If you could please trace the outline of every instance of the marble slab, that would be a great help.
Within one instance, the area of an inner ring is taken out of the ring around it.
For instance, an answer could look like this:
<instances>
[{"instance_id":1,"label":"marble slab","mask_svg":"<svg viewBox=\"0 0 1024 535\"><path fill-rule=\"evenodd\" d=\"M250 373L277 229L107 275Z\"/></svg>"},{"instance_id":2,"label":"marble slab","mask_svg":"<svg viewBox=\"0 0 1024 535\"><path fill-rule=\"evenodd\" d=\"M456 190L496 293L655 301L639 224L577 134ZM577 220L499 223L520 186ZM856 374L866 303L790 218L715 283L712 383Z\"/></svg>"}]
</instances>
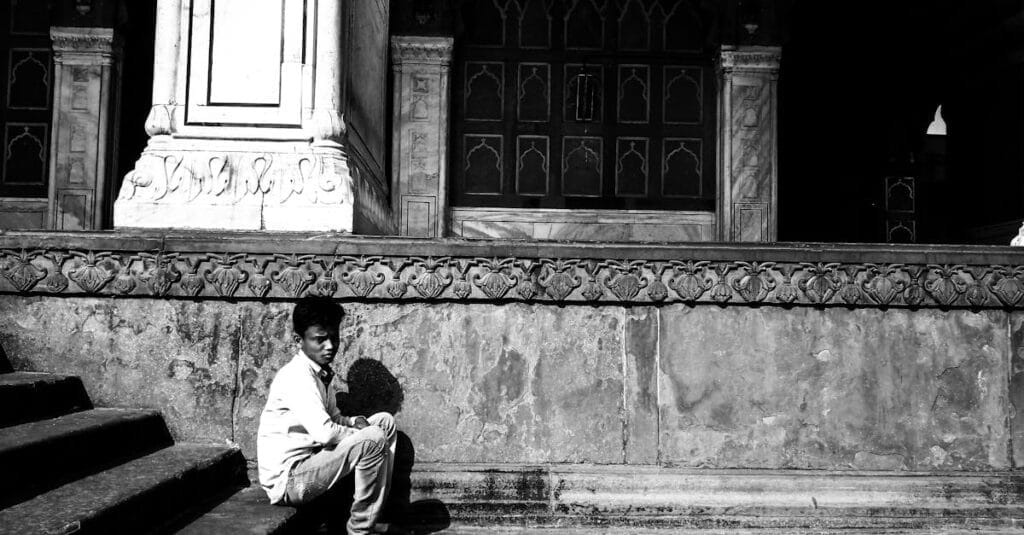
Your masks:
<instances>
[{"instance_id":1,"label":"marble slab","mask_svg":"<svg viewBox=\"0 0 1024 535\"><path fill-rule=\"evenodd\" d=\"M714 214L709 212L622 211L604 210L587 210L464 208L453 208L452 221L453 234L468 238L500 238L567 241L643 242L690 242L711 241L716 238Z\"/></svg>"}]
</instances>

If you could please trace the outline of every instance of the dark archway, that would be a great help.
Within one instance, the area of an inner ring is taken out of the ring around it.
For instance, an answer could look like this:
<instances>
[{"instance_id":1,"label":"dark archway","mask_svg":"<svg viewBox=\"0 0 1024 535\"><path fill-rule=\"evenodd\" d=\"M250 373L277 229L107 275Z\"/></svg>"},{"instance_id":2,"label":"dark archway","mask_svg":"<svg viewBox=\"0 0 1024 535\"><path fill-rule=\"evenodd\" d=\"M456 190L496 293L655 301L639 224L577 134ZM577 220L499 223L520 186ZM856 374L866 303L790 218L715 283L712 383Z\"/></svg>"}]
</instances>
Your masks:
<instances>
[{"instance_id":1,"label":"dark archway","mask_svg":"<svg viewBox=\"0 0 1024 535\"><path fill-rule=\"evenodd\" d=\"M921 243L1008 243L1024 213L1024 58L1024 33L1015 22L1024 16L1024 2L1013 0L983 2L921 1L819 2L799 1L791 13L780 78L780 240L793 241L887 242L895 220L903 217L915 224L914 240ZM886 209L887 177L912 177L915 188L914 210L902 216ZM949 128L945 141L925 135L939 103Z\"/></svg>"}]
</instances>

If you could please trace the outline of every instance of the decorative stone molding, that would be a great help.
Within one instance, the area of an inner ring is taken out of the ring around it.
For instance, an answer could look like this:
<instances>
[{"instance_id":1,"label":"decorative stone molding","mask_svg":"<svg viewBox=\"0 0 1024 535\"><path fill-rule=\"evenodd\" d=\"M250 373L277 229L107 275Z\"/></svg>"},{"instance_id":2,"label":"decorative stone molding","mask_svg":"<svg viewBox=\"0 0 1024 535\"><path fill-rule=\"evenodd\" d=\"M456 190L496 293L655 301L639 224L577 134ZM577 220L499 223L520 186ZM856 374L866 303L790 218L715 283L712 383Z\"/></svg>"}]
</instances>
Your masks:
<instances>
[{"instance_id":1,"label":"decorative stone molding","mask_svg":"<svg viewBox=\"0 0 1024 535\"><path fill-rule=\"evenodd\" d=\"M323 109L318 109L313 112L311 123L311 127L314 133L313 140L313 145L340 146L340 142L346 131L346 126L339 112L335 110Z\"/></svg>"},{"instance_id":2,"label":"decorative stone molding","mask_svg":"<svg viewBox=\"0 0 1024 535\"><path fill-rule=\"evenodd\" d=\"M895 251L889 248L817 246L762 247L627 246L498 242L467 242L369 239L281 234L204 235L77 235L0 233L0 293L166 297L171 298L292 299L309 294L352 300L434 300L604 304L713 304L723 306L842 306L856 308L912 307L1024 309L1024 255L1006 248L930 249Z\"/></svg>"},{"instance_id":3,"label":"decorative stone molding","mask_svg":"<svg viewBox=\"0 0 1024 535\"><path fill-rule=\"evenodd\" d=\"M146 133L151 137L162 135L170 135L173 131L173 126L174 120L173 115L175 110L174 106L163 104L157 104L152 106L144 125Z\"/></svg>"},{"instance_id":4,"label":"decorative stone molding","mask_svg":"<svg viewBox=\"0 0 1024 535\"><path fill-rule=\"evenodd\" d=\"M196 151L187 153L150 151L142 155L135 169L127 175L121 189L120 199L154 202L192 201L199 199L227 204L238 204L244 196L259 195L267 202L281 204L294 200L312 204L337 204L345 201L341 177L334 172L334 163L329 155L312 153L302 154L263 152L230 152Z\"/></svg>"},{"instance_id":5,"label":"decorative stone molding","mask_svg":"<svg viewBox=\"0 0 1024 535\"><path fill-rule=\"evenodd\" d=\"M411 63L424 64L450 65L453 51L453 39L444 37L410 36L396 36L391 39L392 56L393 64Z\"/></svg>"}]
</instances>

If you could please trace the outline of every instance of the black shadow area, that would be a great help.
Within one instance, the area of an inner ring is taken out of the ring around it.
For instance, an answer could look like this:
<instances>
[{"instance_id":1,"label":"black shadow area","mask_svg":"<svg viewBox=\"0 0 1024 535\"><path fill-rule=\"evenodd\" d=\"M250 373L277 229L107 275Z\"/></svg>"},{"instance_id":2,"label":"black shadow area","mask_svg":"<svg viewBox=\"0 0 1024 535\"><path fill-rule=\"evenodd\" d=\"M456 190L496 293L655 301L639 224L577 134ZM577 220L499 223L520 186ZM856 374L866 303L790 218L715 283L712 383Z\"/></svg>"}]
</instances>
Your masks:
<instances>
[{"instance_id":1,"label":"black shadow area","mask_svg":"<svg viewBox=\"0 0 1024 535\"><path fill-rule=\"evenodd\" d=\"M416 461L415 448L412 438L400 429L397 436L392 486L383 516L384 520L401 526L415 534L425 534L444 530L450 526L450 513L444 503L434 499L412 501L412 472ZM399 381L382 362L373 359L363 358L353 362L346 373L347 392L339 393L337 401L340 412L346 415L360 415L369 416L378 412L400 413L404 400L404 391ZM339 491L344 497L344 511L348 511L354 489L354 475L348 475L339 486Z\"/></svg>"},{"instance_id":2,"label":"black shadow area","mask_svg":"<svg viewBox=\"0 0 1024 535\"><path fill-rule=\"evenodd\" d=\"M0 373L9 373L13 372L13 368L4 350L2 345L0 345Z\"/></svg>"}]
</instances>

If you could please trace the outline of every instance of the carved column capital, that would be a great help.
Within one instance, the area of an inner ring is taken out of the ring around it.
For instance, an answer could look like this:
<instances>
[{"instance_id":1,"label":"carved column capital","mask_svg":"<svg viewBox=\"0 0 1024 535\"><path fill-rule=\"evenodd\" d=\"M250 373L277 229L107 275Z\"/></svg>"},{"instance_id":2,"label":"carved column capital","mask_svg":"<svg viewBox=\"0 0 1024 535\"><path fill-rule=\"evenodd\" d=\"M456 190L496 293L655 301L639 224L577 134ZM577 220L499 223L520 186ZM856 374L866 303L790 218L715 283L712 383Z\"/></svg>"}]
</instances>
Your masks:
<instances>
[{"instance_id":1,"label":"carved column capital","mask_svg":"<svg viewBox=\"0 0 1024 535\"><path fill-rule=\"evenodd\" d=\"M450 65L453 51L453 39L449 37L417 36L396 36L391 39L392 58L395 68L404 63L443 65Z\"/></svg>"},{"instance_id":2,"label":"carved column capital","mask_svg":"<svg viewBox=\"0 0 1024 535\"><path fill-rule=\"evenodd\" d=\"M716 70L720 73L730 73L740 71L777 74L780 66L781 52L781 47L738 47L726 46L721 49L719 54L715 59Z\"/></svg>"},{"instance_id":3,"label":"carved column capital","mask_svg":"<svg viewBox=\"0 0 1024 535\"><path fill-rule=\"evenodd\" d=\"M50 27L50 34L54 55L54 63L74 63L107 64L113 63L119 60L122 54L123 46L122 40L112 28L75 27Z\"/></svg>"}]
</instances>

